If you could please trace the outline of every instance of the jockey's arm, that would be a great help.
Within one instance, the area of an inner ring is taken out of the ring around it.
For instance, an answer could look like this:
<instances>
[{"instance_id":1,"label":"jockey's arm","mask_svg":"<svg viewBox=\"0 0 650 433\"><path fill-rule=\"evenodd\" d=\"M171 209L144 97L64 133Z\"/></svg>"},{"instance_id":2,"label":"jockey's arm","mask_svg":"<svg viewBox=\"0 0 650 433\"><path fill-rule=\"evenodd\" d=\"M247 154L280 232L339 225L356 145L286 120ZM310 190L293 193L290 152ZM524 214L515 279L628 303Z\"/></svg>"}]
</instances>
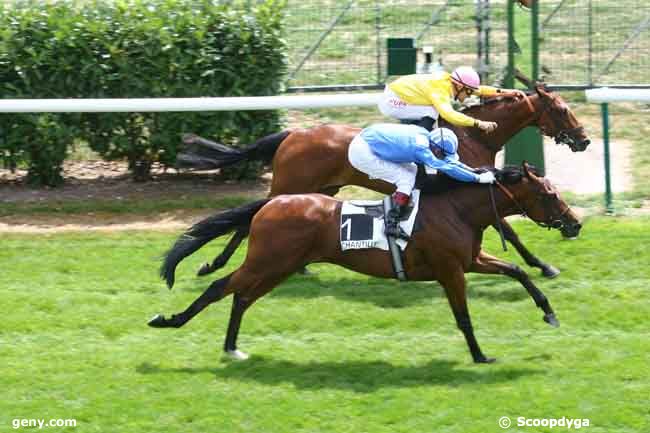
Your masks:
<instances>
[{"instance_id":1,"label":"jockey's arm","mask_svg":"<svg viewBox=\"0 0 650 433\"><path fill-rule=\"evenodd\" d=\"M455 110L452 106L449 98L441 97L437 95L431 95L434 97L431 98L432 104L441 117L448 122L454 125L468 127L476 126L477 120Z\"/></svg>"},{"instance_id":2,"label":"jockey's arm","mask_svg":"<svg viewBox=\"0 0 650 433\"><path fill-rule=\"evenodd\" d=\"M485 85L481 85L476 93L481 97L490 96L496 95L496 94L504 92L504 91L495 87Z\"/></svg>"},{"instance_id":3,"label":"jockey's arm","mask_svg":"<svg viewBox=\"0 0 650 433\"><path fill-rule=\"evenodd\" d=\"M473 172L472 169L459 162L453 162L453 163L443 160L437 159L428 148L420 148L416 155L418 162L422 163L457 180L465 182L479 182L479 176Z\"/></svg>"},{"instance_id":4,"label":"jockey's arm","mask_svg":"<svg viewBox=\"0 0 650 433\"><path fill-rule=\"evenodd\" d=\"M514 95L525 94L521 90L515 89L502 89L490 86L481 85L476 93L481 97L492 96L500 94L510 95Z\"/></svg>"},{"instance_id":5,"label":"jockey's arm","mask_svg":"<svg viewBox=\"0 0 650 433\"><path fill-rule=\"evenodd\" d=\"M445 157L444 161L449 164L454 165L475 173L476 171L475 169L463 163L458 159L458 155L456 154L454 155Z\"/></svg>"}]
</instances>

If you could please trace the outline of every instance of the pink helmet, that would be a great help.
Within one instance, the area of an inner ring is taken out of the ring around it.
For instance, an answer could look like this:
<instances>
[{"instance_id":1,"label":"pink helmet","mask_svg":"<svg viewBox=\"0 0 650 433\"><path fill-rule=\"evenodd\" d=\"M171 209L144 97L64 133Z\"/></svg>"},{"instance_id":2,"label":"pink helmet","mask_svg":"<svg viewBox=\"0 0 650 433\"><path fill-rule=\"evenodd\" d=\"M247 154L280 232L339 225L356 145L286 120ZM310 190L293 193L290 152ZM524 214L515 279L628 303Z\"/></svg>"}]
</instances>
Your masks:
<instances>
[{"instance_id":1,"label":"pink helmet","mask_svg":"<svg viewBox=\"0 0 650 433\"><path fill-rule=\"evenodd\" d=\"M480 83L480 79L478 74L472 67L466 66L462 66L457 68L452 72L451 77L457 83L473 89L478 90Z\"/></svg>"}]
</instances>

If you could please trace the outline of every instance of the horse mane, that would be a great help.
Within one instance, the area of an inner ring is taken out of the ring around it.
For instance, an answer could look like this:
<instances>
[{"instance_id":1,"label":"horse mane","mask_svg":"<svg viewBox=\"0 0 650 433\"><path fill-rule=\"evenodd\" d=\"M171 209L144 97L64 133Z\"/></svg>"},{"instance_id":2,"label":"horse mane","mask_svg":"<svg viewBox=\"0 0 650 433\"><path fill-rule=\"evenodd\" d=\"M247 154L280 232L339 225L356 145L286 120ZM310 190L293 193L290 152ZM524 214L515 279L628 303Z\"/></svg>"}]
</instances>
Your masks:
<instances>
[{"instance_id":1,"label":"horse mane","mask_svg":"<svg viewBox=\"0 0 650 433\"><path fill-rule=\"evenodd\" d=\"M497 95L489 97L485 98L482 98L481 103L479 104L461 107L460 112L471 112L485 106L490 106L502 102L511 104L520 100L517 97L509 95ZM530 97L536 93L533 91L528 90L524 93Z\"/></svg>"},{"instance_id":2,"label":"horse mane","mask_svg":"<svg viewBox=\"0 0 650 433\"><path fill-rule=\"evenodd\" d=\"M425 195L436 195L451 191L463 186L472 185L472 183L464 182L456 180L442 173L438 173L419 177L415 186L420 189L421 193ZM524 174L522 166L508 165L501 169L491 168L483 168L493 172L498 181L507 185L511 185L520 182ZM529 165L529 170L537 176L541 175L536 167Z\"/></svg>"}]
</instances>

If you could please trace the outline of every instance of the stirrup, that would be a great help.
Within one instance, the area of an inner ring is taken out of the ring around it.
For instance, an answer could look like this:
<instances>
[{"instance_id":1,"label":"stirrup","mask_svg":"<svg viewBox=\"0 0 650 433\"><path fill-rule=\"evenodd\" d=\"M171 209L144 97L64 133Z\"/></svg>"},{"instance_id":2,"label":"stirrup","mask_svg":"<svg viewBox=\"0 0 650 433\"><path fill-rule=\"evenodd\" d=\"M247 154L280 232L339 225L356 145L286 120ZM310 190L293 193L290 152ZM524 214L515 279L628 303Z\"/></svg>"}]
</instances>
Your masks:
<instances>
[{"instance_id":1,"label":"stirrup","mask_svg":"<svg viewBox=\"0 0 650 433\"><path fill-rule=\"evenodd\" d=\"M395 226L386 226L385 229L385 233L387 237L392 237L396 239L402 239L408 241L410 240L410 238L406 232L398 224L395 228Z\"/></svg>"}]
</instances>

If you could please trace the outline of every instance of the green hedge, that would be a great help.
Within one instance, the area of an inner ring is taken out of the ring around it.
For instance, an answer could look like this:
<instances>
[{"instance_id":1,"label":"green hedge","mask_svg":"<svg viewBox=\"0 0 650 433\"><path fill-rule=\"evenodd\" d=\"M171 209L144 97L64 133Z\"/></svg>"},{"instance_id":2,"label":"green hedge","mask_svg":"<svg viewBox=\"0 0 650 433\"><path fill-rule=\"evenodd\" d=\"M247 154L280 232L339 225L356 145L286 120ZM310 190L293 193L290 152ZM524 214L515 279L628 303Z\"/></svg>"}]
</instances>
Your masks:
<instances>
[{"instance_id":1,"label":"green hedge","mask_svg":"<svg viewBox=\"0 0 650 433\"><path fill-rule=\"evenodd\" d=\"M0 94L2 98L83 98L250 96L274 95L280 92L286 67L282 22L283 1L236 2L220 5L213 1L171 0L127 0L114 2L82 0L78 2L62 1L46 4L33 2L5 5L0 21ZM8 166L27 164L30 178L33 182L54 185L61 181L60 169L68 148L75 139L83 139L106 159L127 159L140 176L146 176L152 161L173 164L182 133L193 132L229 143L247 143L281 127L279 112L262 111L258 112L52 114L0 114L0 154Z\"/></svg>"}]
</instances>

